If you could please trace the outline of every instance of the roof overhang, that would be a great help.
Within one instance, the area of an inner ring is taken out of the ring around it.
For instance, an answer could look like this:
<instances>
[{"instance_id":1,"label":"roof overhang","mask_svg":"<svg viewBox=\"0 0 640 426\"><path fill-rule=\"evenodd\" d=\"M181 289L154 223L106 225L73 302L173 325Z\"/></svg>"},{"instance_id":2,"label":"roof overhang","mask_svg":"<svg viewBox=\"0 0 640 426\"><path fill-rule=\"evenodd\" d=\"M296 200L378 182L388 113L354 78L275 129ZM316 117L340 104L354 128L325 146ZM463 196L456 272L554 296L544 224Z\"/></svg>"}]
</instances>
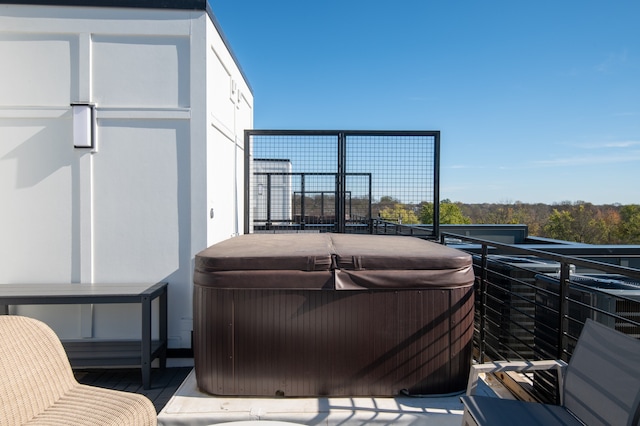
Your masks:
<instances>
[{"instance_id":1,"label":"roof overhang","mask_svg":"<svg viewBox=\"0 0 640 426\"><path fill-rule=\"evenodd\" d=\"M57 6L76 6L99 7L119 7L142 8L182 9L185 10L207 10L207 0L22 0L18 1L14 0L0 0L0 4L40 5Z\"/></svg>"}]
</instances>

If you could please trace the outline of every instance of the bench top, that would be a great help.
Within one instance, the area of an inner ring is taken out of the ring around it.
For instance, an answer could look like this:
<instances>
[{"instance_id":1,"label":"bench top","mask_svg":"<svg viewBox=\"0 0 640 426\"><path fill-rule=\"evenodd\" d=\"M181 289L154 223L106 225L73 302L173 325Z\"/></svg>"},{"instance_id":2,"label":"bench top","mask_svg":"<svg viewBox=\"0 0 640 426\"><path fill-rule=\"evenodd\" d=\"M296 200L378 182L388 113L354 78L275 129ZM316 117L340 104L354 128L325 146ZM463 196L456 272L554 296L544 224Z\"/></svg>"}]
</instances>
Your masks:
<instances>
[{"instance_id":1,"label":"bench top","mask_svg":"<svg viewBox=\"0 0 640 426\"><path fill-rule=\"evenodd\" d=\"M50 304L66 303L91 303L86 300L94 300L107 301L105 299L119 299L123 302L138 300L145 296L153 298L166 290L167 282L150 284L146 283L28 283L0 284L0 304L4 303L9 304L16 303L27 304L30 300L35 304L52 303Z\"/></svg>"}]
</instances>

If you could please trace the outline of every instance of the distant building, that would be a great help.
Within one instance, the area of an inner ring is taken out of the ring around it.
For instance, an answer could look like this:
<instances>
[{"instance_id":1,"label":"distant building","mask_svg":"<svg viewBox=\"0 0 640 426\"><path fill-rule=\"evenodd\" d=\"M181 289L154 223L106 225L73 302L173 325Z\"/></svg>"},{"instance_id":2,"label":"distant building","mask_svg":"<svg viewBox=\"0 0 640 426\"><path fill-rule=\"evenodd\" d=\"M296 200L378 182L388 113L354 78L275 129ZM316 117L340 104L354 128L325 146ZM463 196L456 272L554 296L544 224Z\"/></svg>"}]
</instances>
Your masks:
<instances>
[{"instance_id":1,"label":"distant building","mask_svg":"<svg viewBox=\"0 0 640 426\"><path fill-rule=\"evenodd\" d=\"M292 220L292 198L293 194L292 177L292 162L286 159L262 159L254 158L253 162L252 203L252 211L253 221L258 221L262 226L267 222L276 225L290 225Z\"/></svg>"},{"instance_id":2,"label":"distant building","mask_svg":"<svg viewBox=\"0 0 640 426\"><path fill-rule=\"evenodd\" d=\"M188 348L191 344L193 255L207 246L242 232L244 162L243 131L253 127L253 93L205 0L66 0L0 1L0 201L0 283L55 282L169 282L169 347ZM137 305L97 305L93 307L15 307L30 315L45 319L64 337L136 337L139 328L128 325L140 319Z\"/></svg>"}]
</instances>

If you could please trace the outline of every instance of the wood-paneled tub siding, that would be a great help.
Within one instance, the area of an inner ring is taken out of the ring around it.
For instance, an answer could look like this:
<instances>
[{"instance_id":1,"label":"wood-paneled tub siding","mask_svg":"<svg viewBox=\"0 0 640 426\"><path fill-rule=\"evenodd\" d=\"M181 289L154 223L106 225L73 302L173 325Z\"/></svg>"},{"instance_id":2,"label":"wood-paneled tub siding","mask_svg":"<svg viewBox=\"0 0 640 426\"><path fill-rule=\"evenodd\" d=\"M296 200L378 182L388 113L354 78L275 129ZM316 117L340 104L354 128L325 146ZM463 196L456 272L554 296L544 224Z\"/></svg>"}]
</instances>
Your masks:
<instances>
[{"instance_id":1,"label":"wood-paneled tub siding","mask_svg":"<svg viewBox=\"0 0 640 426\"><path fill-rule=\"evenodd\" d=\"M473 327L473 277L471 257L460 251L411 237L329 234L251 234L230 239L210 247L196 256L194 282L194 353L197 383L201 390L215 395L260 396L391 396L399 394L443 394L463 390L466 384L471 358Z\"/></svg>"}]
</instances>

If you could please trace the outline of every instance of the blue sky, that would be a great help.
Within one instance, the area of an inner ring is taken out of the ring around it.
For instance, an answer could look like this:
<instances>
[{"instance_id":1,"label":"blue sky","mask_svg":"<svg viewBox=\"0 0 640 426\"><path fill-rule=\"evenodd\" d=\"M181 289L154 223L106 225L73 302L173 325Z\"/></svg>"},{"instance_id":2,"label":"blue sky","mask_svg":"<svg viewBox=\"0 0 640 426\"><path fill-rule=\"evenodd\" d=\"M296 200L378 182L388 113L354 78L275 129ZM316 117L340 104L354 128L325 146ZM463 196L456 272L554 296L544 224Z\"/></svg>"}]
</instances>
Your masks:
<instances>
[{"instance_id":1,"label":"blue sky","mask_svg":"<svg viewBox=\"0 0 640 426\"><path fill-rule=\"evenodd\" d=\"M493 1L467 0L323 0L208 0L253 89L255 101L254 128L262 129L441 130L441 198L469 203L496 202L555 203L581 200L598 204L640 204L640 0Z\"/></svg>"}]
</instances>

